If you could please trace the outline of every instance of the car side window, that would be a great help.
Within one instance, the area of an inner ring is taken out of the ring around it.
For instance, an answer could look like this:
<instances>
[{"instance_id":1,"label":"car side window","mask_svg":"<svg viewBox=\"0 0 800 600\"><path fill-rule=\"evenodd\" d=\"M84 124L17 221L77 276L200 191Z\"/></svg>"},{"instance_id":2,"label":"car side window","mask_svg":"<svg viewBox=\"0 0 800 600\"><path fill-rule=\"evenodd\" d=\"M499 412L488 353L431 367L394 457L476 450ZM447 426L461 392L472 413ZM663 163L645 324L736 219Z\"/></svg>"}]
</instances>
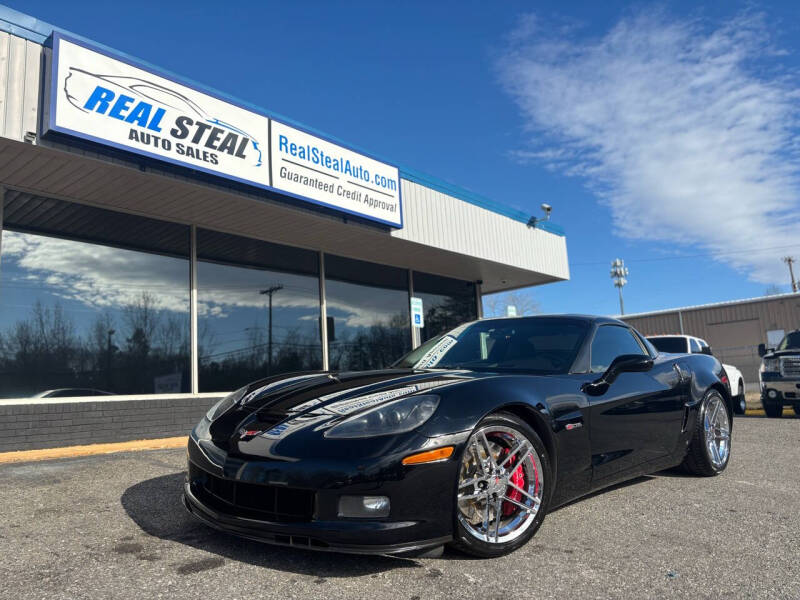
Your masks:
<instances>
[{"instance_id":1,"label":"car side window","mask_svg":"<svg viewBox=\"0 0 800 600\"><path fill-rule=\"evenodd\" d=\"M690 341L691 347L690 352L693 353L700 353L701 351L701 347L697 340L693 338Z\"/></svg>"},{"instance_id":2,"label":"car side window","mask_svg":"<svg viewBox=\"0 0 800 600\"><path fill-rule=\"evenodd\" d=\"M627 327L613 325L603 325L597 331L591 345L591 373L602 373L608 368L613 360L618 356L628 354L649 355Z\"/></svg>"}]
</instances>

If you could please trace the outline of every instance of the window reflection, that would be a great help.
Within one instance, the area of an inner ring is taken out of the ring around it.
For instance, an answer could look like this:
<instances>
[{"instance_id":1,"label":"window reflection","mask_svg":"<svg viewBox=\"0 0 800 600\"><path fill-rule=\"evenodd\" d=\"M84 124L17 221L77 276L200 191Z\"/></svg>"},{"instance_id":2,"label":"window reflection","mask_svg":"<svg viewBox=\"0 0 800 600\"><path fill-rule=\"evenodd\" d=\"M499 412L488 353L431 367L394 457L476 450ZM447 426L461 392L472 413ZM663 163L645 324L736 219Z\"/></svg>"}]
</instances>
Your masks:
<instances>
[{"instance_id":1,"label":"window reflection","mask_svg":"<svg viewBox=\"0 0 800 600\"><path fill-rule=\"evenodd\" d=\"M326 256L326 290L327 312L329 319L329 360L331 370L362 370L383 368L390 365L410 349L410 325L407 271L335 256Z\"/></svg>"},{"instance_id":2,"label":"window reflection","mask_svg":"<svg viewBox=\"0 0 800 600\"><path fill-rule=\"evenodd\" d=\"M477 310L475 288L474 283L465 281L423 273L414 272L414 295L422 299L425 325L420 332L422 342L447 331L463 323L477 318Z\"/></svg>"},{"instance_id":3,"label":"window reflection","mask_svg":"<svg viewBox=\"0 0 800 600\"><path fill-rule=\"evenodd\" d=\"M320 369L322 365L319 315L318 257L316 253L236 236L198 229L198 289L199 379L200 391L221 391L235 389L247 383L273 374Z\"/></svg>"},{"instance_id":4,"label":"window reflection","mask_svg":"<svg viewBox=\"0 0 800 600\"><path fill-rule=\"evenodd\" d=\"M189 391L189 259L168 254L159 248L147 252L71 239L82 222L81 208L76 207L69 221L72 225L61 230L63 238L10 230L4 230L0 276L0 397L53 397L119 394L176 393ZM127 227L134 228L149 224L136 217L124 216ZM184 230L186 251L188 256L188 228L176 227ZM13 221L7 218L6 227L13 226Z\"/></svg>"}]
</instances>

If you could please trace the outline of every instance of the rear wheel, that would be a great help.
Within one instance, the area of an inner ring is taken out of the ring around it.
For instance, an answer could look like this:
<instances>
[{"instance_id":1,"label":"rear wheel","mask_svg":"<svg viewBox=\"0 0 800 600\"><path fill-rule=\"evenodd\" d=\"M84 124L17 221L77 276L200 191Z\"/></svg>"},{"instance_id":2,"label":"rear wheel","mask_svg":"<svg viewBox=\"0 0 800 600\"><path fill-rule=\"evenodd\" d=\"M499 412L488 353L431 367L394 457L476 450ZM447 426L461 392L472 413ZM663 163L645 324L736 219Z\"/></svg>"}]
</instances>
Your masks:
<instances>
[{"instance_id":1,"label":"rear wheel","mask_svg":"<svg viewBox=\"0 0 800 600\"><path fill-rule=\"evenodd\" d=\"M711 389L704 396L687 455L683 464L684 468L691 474L703 476L714 476L725 470L729 461L731 436L730 419L724 398L717 390Z\"/></svg>"},{"instance_id":2,"label":"rear wheel","mask_svg":"<svg viewBox=\"0 0 800 600\"><path fill-rule=\"evenodd\" d=\"M501 413L487 417L480 422L468 440L462 457L456 493L456 517L453 546L465 552L479 557L496 557L513 551L525 544L536 532L546 513L551 482L550 467L544 444L534 430L522 420L512 414Z\"/></svg>"},{"instance_id":3,"label":"rear wheel","mask_svg":"<svg viewBox=\"0 0 800 600\"><path fill-rule=\"evenodd\" d=\"M734 410L736 414L745 414L746 410L746 402L744 386L742 382L740 382L738 388L738 395L734 399Z\"/></svg>"}]
</instances>

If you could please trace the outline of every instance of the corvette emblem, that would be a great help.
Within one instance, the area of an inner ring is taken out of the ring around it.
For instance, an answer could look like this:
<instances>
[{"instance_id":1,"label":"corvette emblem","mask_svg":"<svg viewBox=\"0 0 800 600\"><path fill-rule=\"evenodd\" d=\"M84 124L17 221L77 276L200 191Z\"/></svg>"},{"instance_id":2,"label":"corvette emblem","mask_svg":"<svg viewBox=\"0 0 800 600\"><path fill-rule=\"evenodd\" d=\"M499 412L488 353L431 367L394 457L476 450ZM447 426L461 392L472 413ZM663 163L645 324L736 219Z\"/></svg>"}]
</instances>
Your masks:
<instances>
[{"instance_id":1,"label":"corvette emblem","mask_svg":"<svg viewBox=\"0 0 800 600\"><path fill-rule=\"evenodd\" d=\"M263 431L256 429L243 429L239 433L242 439L253 437L259 435Z\"/></svg>"}]
</instances>

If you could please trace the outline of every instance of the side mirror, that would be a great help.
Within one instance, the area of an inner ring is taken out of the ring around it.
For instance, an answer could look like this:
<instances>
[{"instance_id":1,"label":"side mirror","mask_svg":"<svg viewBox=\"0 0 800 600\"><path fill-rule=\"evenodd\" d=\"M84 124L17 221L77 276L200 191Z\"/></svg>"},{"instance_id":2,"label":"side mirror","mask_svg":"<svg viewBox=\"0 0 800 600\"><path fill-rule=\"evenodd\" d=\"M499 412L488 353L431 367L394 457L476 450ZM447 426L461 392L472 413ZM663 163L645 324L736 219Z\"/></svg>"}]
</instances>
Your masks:
<instances>
[{"instance_id":1,"label":"side mirror","mask_svg":"<svg viewBox=\"0 0 800 600\"><path fill-rule=\"evenodd\" d=\"M581 388L583 392L589 395L596 396L603 395L620 374L627 372L644 372L648 371L653 367L654 361L649 356L633 354L627 354L616 357L601 377L592 382L585 383Z\"/></svg>"},{"instance_id":2,"label":"side mirror","mask_svg":"<svg viewBox=\"0 0 800 600\"><path fill-rule=\"evenodd\" d=\"M706 346L702 349L702 353L708 355L713 356L712 348L710 346Z\"/></svg>"},{"instance_id":3,"label":"side mirror","mask_svg":"<svg viewBox=\"0 0 800 600\"><path fill-rule=\"evenodd\" d=\"M766 346L763 342L758 345L758 353L759 357L763 357L766 353Z\"/></svg>"}]
</instances>

